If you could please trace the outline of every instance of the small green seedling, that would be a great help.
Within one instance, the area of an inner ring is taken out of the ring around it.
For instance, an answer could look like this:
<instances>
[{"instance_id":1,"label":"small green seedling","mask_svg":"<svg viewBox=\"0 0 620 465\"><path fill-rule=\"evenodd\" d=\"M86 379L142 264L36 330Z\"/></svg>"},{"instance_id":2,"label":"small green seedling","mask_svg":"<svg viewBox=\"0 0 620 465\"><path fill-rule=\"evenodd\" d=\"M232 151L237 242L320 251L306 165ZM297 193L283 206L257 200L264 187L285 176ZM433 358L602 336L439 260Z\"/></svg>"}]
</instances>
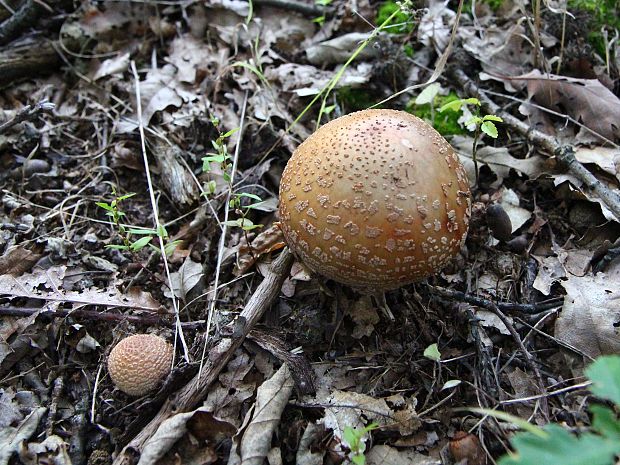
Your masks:
<instances>
[{"instance_id":1,"label":"small green seedling","mask_svg":"<svg viewBox=\"0 0 620 465\"><path fill-rule=\"evenodd\" d=\"M229 183L230 183L231 178L232 158L228 152L227 146L225 142L227 138L231 137L240 128L235 128L224 133L219 131L219 120L216 116L211 116L210 121L218 131L218 136L216 140L212 141L212 145L216 152L211 152L202 158L203 162L203 172L209 172L212 170L211 163L215 163L219 165L222 171L224 180Z\"/></svg>"},{"instance_id":2,"label":"small green seedling","mask_svg":"<svg viewBox=\"0 0 620 465\"><path fill-rule=\"evenodd\" d=\"M326 7L330 5L333 1L334 0L315 0L315 5L322 7ZM324 26L323 25L326 19L325 15L321 15L313 19L312 22L316 23L320 26Z\"/></svg>"},{"instance_id":3,"label":"small green seedling","mask_svg":"<svg viewBox=\"0 0 620 465\"><path fill-rule=\"evenodd\" d=\"M246 232L254 229L263 227L263 224L253 224L253 222L247 218L248 213L263 201L260 196L248 193L234 193L228 206L241 216L237 220L227 221L222 223L231 226L239 227ZM257 202L257 203L246 205L242 205L241 202L243 198L248 198Z\"/></svg>"},{"instance_id":4,"label":"small green seedling","mask_svg":"<svg viewBox=\"0 0 620 465\"><path fill-rule=\"evenodd\" d=\"M364 465L366 462L365 452L366 446L363 440L368 433L378 428L378 424L372 423L363 428L354 428L347 426L343 432L343 437L350 447L350 452L349 456L352 463L356 465Z\"/></svg>"},{"instance_id":5,"label":"small green seedling","mask_svg":"<svg viewBox=\"0 0 620 465\"><path fill-rule=\"evenodd\" d=\"M477 187L479 178L477 159L477 147L481 136L481 132L488 135L493 138L498 138L498 131L495 122L504 122L501 117L494 115L489 115L479 116L481 102L476 98L465 98L451 101L442 106L438 112L443 112L447 110L456 111L461 111L464 105L473 105L475 109L473 116L464 123L469 130L474 132L474 140L472 152L472 158L474 163L475 175L475 182Z\"/></svg>"},{"instance_id":6,"label":"small green seedling","mask_svg":"<svg viewBox=\"0 0 620 465\"><path fill-rule=\"evenodd\" d=\"M113 186L112 192L115 197L111 202L96 202L96 205L105 210L107 215L115 226L123 244L112 244L106 245L106 248L133 252L138 252L148 245L156 251L160 249L150 243L155 236L166 239L170 236L163 225L158 229L135 227L128 226L122 223L122 219L126 217L126 213L120 209L119 204L125 200L134 196L137 193L130 193L125 195L119 196ZM180 241L167 242L164 248L166 255L171 253ZM133 240L133 235L143 236L136 240Z\"/></svg>"},{"instance_id":7,"label":"small green seedling","mask_svg":"<svg viewBox=\"0 0 620 465\"><path fill-rule=\"evenodd\" d=\"M227 149L226 140L236 132L238 128L222 133L219 128L219 120L216 116L211 116L211 122L218 132L218 136L216 140L211 143L216 152L208 153L203 159L203 172L211 172L213 163L219 165L224 181L227 183L230 194L230 199L228 207L238 215L238 219L221 222L223 225L241 228L244 232L245 237L248 244L250 243L247 233L257 228L263 227L263 224L254 224L247 216L251 210L258 207L262 201L260 197L256 195L248 193L238 193L232 192L233 188L232 181L232 173L233 165L232 158ZM213 194L216 188L216 182L212 180L207 184L206 195ZM246 198L256 202L248 205L242 205L242 199Z\"/></svg>"}]
</instances>

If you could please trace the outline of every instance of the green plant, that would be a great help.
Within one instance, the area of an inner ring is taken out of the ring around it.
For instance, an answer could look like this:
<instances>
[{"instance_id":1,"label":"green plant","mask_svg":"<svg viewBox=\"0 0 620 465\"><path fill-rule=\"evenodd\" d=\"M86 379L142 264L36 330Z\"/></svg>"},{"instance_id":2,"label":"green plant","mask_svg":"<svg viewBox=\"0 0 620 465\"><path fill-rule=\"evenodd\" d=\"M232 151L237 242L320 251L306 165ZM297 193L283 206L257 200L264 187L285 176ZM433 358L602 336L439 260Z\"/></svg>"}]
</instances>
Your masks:
<instances>
[{"instance_id":1,"label":"green plant","mask_svg":"<svg viewBox=\"0 0 620 465\"><path fill-rule=\"evenodd\" d=\"M225 142L227 138L231 137L238 129L237 127L222 134L219 128L219 119L212 115L209 119L218 132L218 136L216 140L212 141L212 145L215 151L207 153L205 157L202 158L203 164L203 172L209 172L212 170L211 163L216 163L221 168L223 179L229 184L231 180L232 160ZM208 193L212 194L215 190L215 182L211 181L207 186Z\"/></svg>"},{"instance_id":2,"label":"green plant","mask_svg":"<svg viewBox=\"0 0 620 465\"><path fill-rule=\"evenodd\" d=\"M379 25L385 23L385 29L389 32L397 34L402 33L410 33L413 29L413 24L410 19L410 15L403 11L398 3L392 0L382 3L378 10L376 21ZM389 21L385 21L391 18Z\"/></svg>"},{"instance_id":3,"label":"green plant","mask_svg":"<svg viewBox=\"0 0 620 465\"><path fill-rule=\"evenodd\" d=\"M240 228L246 232L258 228L262 228L263 224L254 224L247 216L250 211L258 207L262 201L260 197L254 194L246 193L233 193L228 206L236 212L239 216L239 219L222 222L223 224ZM245 205L242 204L242 198L246 198L257 201L257 203Z\"/></svg>"},{"instance_id":4,"label":"green plant","mask_svg":"<svg viewBox=\"0 0 620 465\"><path fill-rule=\"evenodd\" d=\"M148 245L155 250L159 252L159 249L150 243L154 237L158 236L167 240L168 234L163 224L159 229L145 228L130 226L122 223L122 219L126 217L126 213L120 209L120 203L129 198L133 197L136 193L131 193L123 195L118 195L114 186L111 193L116 197L110 202L96 202L96 205L106 211L106 215L109 217L116 228L123 244L107 244L106 248L126 251L137 252ZM178 244L178 241L173 241L165 244L165 253L170 254ZM136 240L133 240L133 235L143 236Z\"/></svg>"},{"instance_id":5,"label":"green plant","mask_svg":"<svg viewBox=\"0 0 620 465\"><path fill-rule=\"evenodd\" d=\"M511 441L515 451L499 459L499 465L612 465L620 454L620 419L617 414L620 409L620 355L599 357L586 371L586 375L593 383L591 389L592 393L614 405L614 408L600 404L591 405L592 423L590 430L579 435L569 432L558 424L549 424L541 428L529 424L528 431L516 434Z\"/></svg>"},{"instance_id":6,"label":"green plant","mask_svg":"<svg viewBox=\"0 0 620 465\"><path fill-rule=\"evenodd\" d=\"M498 131L495 122L503 122L502 118L495 115L486 115L480 116L480 110L481 102L476 98L467 98L454 100L443 105L439 110L440 113L449 110L458 112L462 110L465 105L474 105L474 113L464 124L469 130L474 132L474 139L472 153L472 158L474 163L475 175L475 182L478 186L478 167L476 154L478 143L481 137L481 132L488 135L493 138L498 138Z\"/></svg>"},{"instance_id":7,"label":"green plant","mask_svg":"<svg viewBox=\"0 0 620 465\"><path fill-rule=\"evenodd\" d=\"M331 4L333 0L315 0L315 5L325 8ZM312 20L314 22L318 24L321 26L324 24L326 17L324 14L322 15L317 17Z\"/></svg>"},{"instance_id":8,"label":"green plant","mask_svg":"<svg viewBox=\"0 0 620 465\"><path fill-rule=\"evenodd\" d=\"M609 63L609 53L608 44L609 40L605 36L608 29L620 29L620 5L617 0L568 0L568 9L586 11L591 17L587 33L588 41L595 49L599 55L605 58L608 65Z\"/></svg>"},{"instance_id":9,"label":"green plant","mask_svg":"<svg viewBox=\"0 0 620 465\"><path fill-rule=\"evenodd\" d=\"M352 111L356 111L365 109L371 107L376 101L368 90L361 88L343 87L338 89L336 94L338 100L343 108L345 113ZM327 114L327 111L323 112Z\"/></svg>"},{"instance_id":10,"label":"green plant","mask_svg":"<svg viewBox=\"0 0 620 465\"><path fill-rule=\"evenodd\" d=\"M365 450L366 446L363 438L370 432L378 427L377 423L372 423L363 428L354 428L347 426L343 432L343 438L348 443L350 450L349 459L356 465L363 465L366 463Z\"/></svg>"},{"instance_id":11,"label":"green plant","mask_svg":"<svg viewBox=\"0 0 620 465\"><path fill-rule=\"evenodd\" d=\"M460 125L459 120L460 115L456 112L449 112L439 113L437 109L449 103L459 99L457 93L451 92L447 95L439 95L440 88L439 84L435 83L428 86L419 94L417 98L409 102L406 107L406 111L415 115L428 122L441 134L445 136L450 135L459 135L466 134L467 130Z\"/></svg>"},{"instance_id":12,"label":"green plant","mask_svg":"<svg viewBox=\"0 0 620 465\"><path fill-rule=\"evenodd\" d=\"M247 216L252 209L257 208L262 200L259 196L247 193L236 193L232 191L232 173L233 165L232 158L228 151L226 140L236 132L238 128L233 129L226 132L221 132L219 128L219 119L214 116L210 117L211 122L218 132L218 137L212 143L215 152L211 152L202 158L203 162L203 172L211 172L213 163L218 165L222 173L222 177L227 184L230 191L229 209L234 210L239 217L235 220L228 220L221 223L225 225L240 228L246 233L256 228L264 227L262 225L253 223ZM216 182L212 179L207 185L207 190L206 194L214 194L216 187ZM258 202L244 205L242 201L245 198Z\"/></svg>"}]
</instances>

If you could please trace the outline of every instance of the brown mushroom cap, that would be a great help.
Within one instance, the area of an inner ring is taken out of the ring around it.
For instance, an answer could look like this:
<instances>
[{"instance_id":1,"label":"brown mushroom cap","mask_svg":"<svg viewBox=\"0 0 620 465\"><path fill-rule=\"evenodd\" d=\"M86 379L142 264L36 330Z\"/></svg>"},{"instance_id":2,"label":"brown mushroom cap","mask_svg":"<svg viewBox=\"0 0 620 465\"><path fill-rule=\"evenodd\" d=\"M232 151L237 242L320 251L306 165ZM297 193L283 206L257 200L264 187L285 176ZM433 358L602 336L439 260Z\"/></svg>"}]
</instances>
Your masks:
<instances>
[{"instance_id":1,"label":"brown mushroom cap","mask_svg":"<svg viewBox=\"0 0 620 465\"><path fill-rule=\"evenodd\" d=\"M281 225L287 244L310 269L336 281L370 292L392 289L435 274L457 254L466 237L470 213L470 191L467 176L453 149L441 135L421 119L402 111L373 109L353 113L334 120L321 127L296 149L283 172L280 187L280 207Z\"/></svg>"},{"instance_id":2,"label":"brown mushroom cap","mask_svg":"<svg viewBox=\"0 0 620 465\"><path fill-rule=\"evenodd\" d=\"M108 360L108 370L114 384L122 391L133 396L141 396L155 389L170 372L173 355L172 346L164 339L158 336L150 334L136 334L121 340L111 351Z\"/></svg>"}]
</instances>

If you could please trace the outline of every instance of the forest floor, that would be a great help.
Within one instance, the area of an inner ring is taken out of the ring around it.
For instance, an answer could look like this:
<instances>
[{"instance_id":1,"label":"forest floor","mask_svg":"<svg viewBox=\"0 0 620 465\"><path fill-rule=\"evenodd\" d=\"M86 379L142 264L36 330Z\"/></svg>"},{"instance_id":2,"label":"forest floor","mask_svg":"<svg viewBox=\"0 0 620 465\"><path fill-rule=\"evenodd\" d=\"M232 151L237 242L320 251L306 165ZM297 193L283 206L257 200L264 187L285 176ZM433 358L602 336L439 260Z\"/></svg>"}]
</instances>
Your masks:
<instances>
[{"instance_id":1,"label":"forest floor","mask_svg":"<svg viewBox=\"0 0 620 465\"><path fill-rule=\"evenodd\" d=\"M280 464L492 464L510 452L517 420L491 416L475 408L496 409L540 426L554 422L573 432L589 429L591 395L584 369L600 355L620 353L620 125L620 22L615 2L545 2L495 1L409 3L358 1L265 0L36 2L6 1L0 12L0 464L130 464ZM467 240L457 258L437 275L374 299L310 272L290 256L278 225L278 189L283 170L294 149L324 122L380 103L378 107L405 110L424 118L453 144L472 182L472 216ZM116 342L135 333L154 333L175 344L174 370L157 391L137 399L115 389L105 361ZM501 116L496 137L464 124L477 113ZM445 102L475 97L481 101L456 111L437 111ZM477 143L478 185L472 154Z\"/></svg>"}]
</instances>

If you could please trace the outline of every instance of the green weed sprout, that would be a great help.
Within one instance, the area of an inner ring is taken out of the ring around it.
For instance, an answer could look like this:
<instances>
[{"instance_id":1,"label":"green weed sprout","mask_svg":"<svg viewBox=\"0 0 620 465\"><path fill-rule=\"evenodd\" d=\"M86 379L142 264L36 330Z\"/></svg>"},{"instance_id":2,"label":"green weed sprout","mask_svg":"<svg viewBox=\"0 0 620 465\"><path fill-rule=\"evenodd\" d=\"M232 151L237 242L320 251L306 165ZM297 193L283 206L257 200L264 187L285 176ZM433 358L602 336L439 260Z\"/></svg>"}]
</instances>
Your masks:
<instances>
[{"instance_id":1,"label":"green weed sprout","mask_svg":"<svg viewBox=\"0 0 620 465\"><path fill-rule=\"evenodd\" d=\"M459 112L464 105L474 105L475 109L474 114L465 124L468 129L473 126L474 138L472 153L472 158L474 163L475 175L475 183L478 187L479 177L477 159L476 155L478 143L480 139L481 132L488 135L493 138L498 138L498 131L495 122L504 122L501 117L494 115L488 115L480 116L480 110L481 102L476 98L465 98L451 101L442 106L439 110L440 113L449 110Z\"/></svg>"},{"instance_id":2,"label":"green weed sprout","mask_svg":"<svg viewBox=\"0 0 620 465\"><path fill-rule=\"evenodd\" d=\"M354 428L347 426L343 432L343 437L350 447L350 459L353 464L358 465L365 465L366 462L365 451L366 446L362 439L371 431L378 428L378 424L372 423L363 428Z\"/></svg>"},{"instance_id":3,"label":"green weed sprout","mask_svg":"<svg viewBox=\"0 0 620 465\"><path fill-rule=\"evenodd\" d=\"M331 4L333 0L315 0L315 5L323 7L327 7ZM313 19L312 21L316 23L321 27L324 23L326 18L324 14Z\"/></svg>"},{"instance_id":4,"label":"green weed sprout","mask_svg":"<svg viewBox=\"0 0 620 465\"><path fill-rule=\"evenodd\" d=\"M122 223L122 219L126 217L126 213L120 209L119 204L125 200L134 196L137 193L131 193L119 196L113 186L112 193L115 197L111 202L96 202L96 205L106 211L106 215L109 217L116 228L123 244L108 244L105 248L125 251L138 252L148 245L150 247L159 252L159 248L155 247L150 243L155 236L167 239L169 236L163 224L159 229L135 227L129 227ZM171 253L180 241L173 241L168 243L163 247L167 255ZM132 239L132 235L143 236L136 240Z\"/></svg>"},{"instance_id":5,"label":"green weed sprout","mask_svg":"<svg viewBox=\"0 0 620 465\"><path fill-rule=\"evenodd\" d=\"M216 140L212 141L212 146L216 152L211 152L202 158L203 164L203 172L209 172L212 170L211 163L215 163L219 165L222 171L224 180L229 184L231 180L232 158L228 151L225 140L233 135L240 128L235 128L224 133L220 132L219 127L219 120L216 116L211 116L210 120L218 132L218 136ZM208 193L212 194L215 190L215 183L213 182L208 184Z\"/></svg>"},{"instance_id":6,"label":"green weed sprout","mask_svg":"<svg viewBox=\"0 0 620 465\"><path fill-rule=\"evenodd\" d=\"M231 185L233 164L231 155L228 152L226 140L234 134L239 128L222 133L219 128L219 120L216 116L211 116L211 122L218 132L218 138L211 143L215 151L208 153L203 159L203 172L211 172L213 163L218 164L222 172L222 176L231 192L229 204L229 208L234 211L240 217L235 220L224 221L222 224L228 226L241 228L244 232L248 241L247 232L264 226L261 224L254 224L247 216L252 209L257 208L262 199L258 195L247 193L238 193L232 192L233 186ZM216 187L215 181L210 181L207 185L208 188L206 194L214 194ZM242 198L246 198L257 202L247 205L242 205Z\"/></svg>"}]
</instances>

